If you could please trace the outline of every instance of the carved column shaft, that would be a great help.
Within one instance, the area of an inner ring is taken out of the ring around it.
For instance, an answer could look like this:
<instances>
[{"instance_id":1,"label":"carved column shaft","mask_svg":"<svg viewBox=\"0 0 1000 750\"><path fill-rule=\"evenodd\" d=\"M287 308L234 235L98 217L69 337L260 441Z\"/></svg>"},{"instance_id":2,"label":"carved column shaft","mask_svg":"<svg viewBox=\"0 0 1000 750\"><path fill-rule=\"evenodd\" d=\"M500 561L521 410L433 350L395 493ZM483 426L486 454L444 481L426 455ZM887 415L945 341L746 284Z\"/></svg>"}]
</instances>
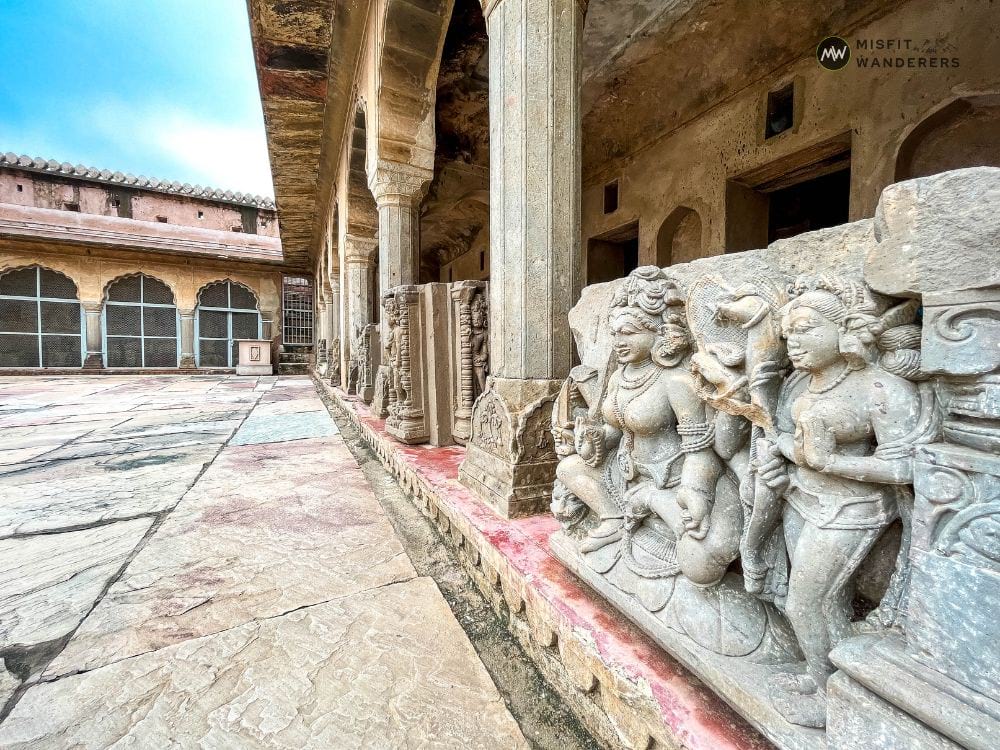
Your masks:
<instances>
[{"instance_id":1,"label":"carved column shaft","mask_svg":"<svg viewBox=\"0 0 1000 750\"><path fill-rule=\"evenodd\" d=\"M500 378L561 380L568 375L572 358L572 339L566 316L578 295L581 282L580 231L580 43L584 18L577 0L502 0L493 6L488 18L490 73L490 188L491 292L490 351L492 371Z\"/></svg>"},{"instance_id":2,"label":"carved column shaft","mask_svg":"<svg viewBox=\"0 0 1000 750\"><path fill-rule=\"evenodd\" d=\"M102 321L101 316L103 302L99 301L86 301L82 303L85 312L86 334L86 343L87 353L83 365L84 369L98 369L103 367Z\"/></svg>"},{"instance_id":3,"label":"carved column shaft","mask_svg":"<svg viewBox=\"0 0 1000 750\"><path fill-rule=\"evenodd\" d=\"M377 243L376 239L345 235L344 258L345 262L341 294L346 295L345 318L342 325L343 333L341 344L346 360L343 364L342 377L347 378L350 372L350 363L354 358L353 348L359 336L371 322L371 304L374 281L373 274Z\"/></svg>"},{"instance_id":4,"label":"carved column shaft","mask_svg":"<svg viewBox=\"0 0 1000 750\"><path fill-rule=\"evenodd\" d=\"M403 285L410 285L419 283L419 212L424 186L434 177L431 170L400 163L381 160L369 185L378 207L379 220L378 231L380 289L387 290Z\"/></svg>"},{"instance_id":5,"label":"carved column shaft","mask_svg":"<svg viewBox=\"0 0 1000 750\"><path fill-rule=\"evenodd\" d=\"M489 294L486 282L472 281L452 283L450 293L452 304L452 322L453 334L451 344L451 355L453 366L452 378L454 385L454 413L453 436L457 442L465 444L471 432L471 420L476 391L472 344L473 329L471 303L478 295Z\"/></svg>"},{"instance_id":6,"label":"carved column shaft","mask_svg":"<svg viewBox=\"0 0 1000 750\"><path fill-rule=\"evenodd\" d=\"M194 368L196 365L195 354L195 318L196 310L192 309L179 309L178 312L180 319L181 332L180 341L180 368Z\"/></svg>"},{"instance_id":7,"label":"carved column shaft","mask_svg":"<svg viewBox=\"0 0 1000 750\"><path fill-rule=\"evenodd\" d=\"M548 506L557 461L548 431L551 406L572 364L572 339L567 316L580 288L580 47L584 12L577 0L498 0L487 7L490 68L490 202L491 206L490 347L491 376L485 393L476 402L467 457L460 470L460 480L507 517L541 512Z\"/></svg>"}]
</instances>

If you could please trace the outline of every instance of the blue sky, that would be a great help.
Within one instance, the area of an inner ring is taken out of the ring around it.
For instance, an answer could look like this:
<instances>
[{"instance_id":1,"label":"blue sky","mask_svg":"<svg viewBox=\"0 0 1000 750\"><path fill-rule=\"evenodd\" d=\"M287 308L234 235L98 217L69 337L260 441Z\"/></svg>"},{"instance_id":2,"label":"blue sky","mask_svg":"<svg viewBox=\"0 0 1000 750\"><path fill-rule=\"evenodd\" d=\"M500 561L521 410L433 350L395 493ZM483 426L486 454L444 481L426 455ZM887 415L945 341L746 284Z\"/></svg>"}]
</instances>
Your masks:
<instances>
[{"instance_id":1,"label":"blue sky","mask_svg":"<svg viewBox=\"0 0 1000 750\"><path fill-rule=\"evenodd\" d=\"M255 76L245 0L0 0L0 150L171 180L273 196L259 95Z\"/></svg>"}]
</instances>

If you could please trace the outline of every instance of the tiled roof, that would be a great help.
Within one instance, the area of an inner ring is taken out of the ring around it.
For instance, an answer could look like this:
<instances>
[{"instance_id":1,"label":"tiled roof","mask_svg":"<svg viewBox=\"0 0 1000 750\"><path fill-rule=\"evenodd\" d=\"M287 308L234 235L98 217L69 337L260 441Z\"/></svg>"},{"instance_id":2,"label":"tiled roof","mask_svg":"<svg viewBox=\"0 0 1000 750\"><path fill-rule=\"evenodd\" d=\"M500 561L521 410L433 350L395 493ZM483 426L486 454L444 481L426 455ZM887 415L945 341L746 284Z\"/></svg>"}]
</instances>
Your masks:
<instances>
[{"instance_id":1,"label":"tiled roof","mask_svg":"<svg viewBox=\"0 0 1000 750\"><path fill-rule=\"evenodd\" d=\"M217 189L203 186L132 175L62 162L23 155L19 156L11 152L0 153L0 167L9 167L36 172L54 174L108 184L125 186L141 189L213 201L217 201L274 210L275 206L274 200L258 195Z\"/></svg>"}]
</instances>

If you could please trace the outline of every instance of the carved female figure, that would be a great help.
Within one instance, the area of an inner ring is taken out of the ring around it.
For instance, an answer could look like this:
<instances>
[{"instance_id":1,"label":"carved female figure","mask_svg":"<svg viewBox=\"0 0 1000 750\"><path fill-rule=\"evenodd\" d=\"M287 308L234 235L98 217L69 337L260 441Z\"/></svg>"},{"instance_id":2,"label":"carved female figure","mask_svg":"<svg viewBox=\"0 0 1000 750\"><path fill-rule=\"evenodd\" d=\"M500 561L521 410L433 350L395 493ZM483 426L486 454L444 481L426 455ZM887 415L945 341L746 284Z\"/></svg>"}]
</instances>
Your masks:
<instances>
[{"instance_id":1,"label":"carved female figure","mask_svg":"<svg viewBox=\"0 0 1000 750\"><path fill-rule=\"evenodd\" d=\"M743 516L737 480L727 463L747 439L737 417L716 413L698 397L690 367L691 344L684 311L684 291L658 268L646 267L633 271L613 301L609 319L617 365L587 415L577 417L572 431L575 451L564 457L557 468L556 511L578 520L566 493L584 503L595 517L577 545L588 566L618 588L634 596L643 607L661 619L664 626L682 631L706 648L735 657L758 651L768 631L769 618L764 607L743 591L742 581L726 572L738 552ZM706 628L702 618L718 616L718 629Z\"/></svg>"},{"instance_id":2,"label":"carved female figure","mask_svg":"<svg viewBox=\"0 0 1000 750\"><path fill-rule=\"evenodd\" d=\"M838 641L851 634L850 580L877 539L897 515L898 486L911 483L911 462L899 446L913 440L920 429L920 398L916 385L883 369L876 362L876 340L885 325L869 292L861 283L831 276L798 280L792 288L793 299L783 308L781 321L789 358L795 370L783 386L778 401L775 439L759 441L758 474L768 487L784 495L779 517L791 567L784 610L806 659L807 675L792 675L774 694L775 706L793 723L819 727L825 724L825 685L833 670L828 653Z\"/></svg>"},{"instance_id":3,"label":"carved female figure","mask_svg":"<svg viewBox=\"0 0 1000 750\"><path fill-rule=\"evenodd\" d=\"M483 293L479 292L473 299L470 305L470 318L471 326L470 345L475 385L474 398L485 391L489 366L488 307L487 299Z\"/></svg>"}]
</instances>

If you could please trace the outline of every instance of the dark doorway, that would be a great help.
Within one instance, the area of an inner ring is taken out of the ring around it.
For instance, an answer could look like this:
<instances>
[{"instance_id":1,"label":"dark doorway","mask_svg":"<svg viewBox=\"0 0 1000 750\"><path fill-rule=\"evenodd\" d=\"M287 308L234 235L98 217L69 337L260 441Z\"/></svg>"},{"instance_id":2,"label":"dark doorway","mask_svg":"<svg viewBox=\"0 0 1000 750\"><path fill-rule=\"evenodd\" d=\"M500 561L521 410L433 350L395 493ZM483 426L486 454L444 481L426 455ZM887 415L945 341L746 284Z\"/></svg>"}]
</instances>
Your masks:
<instances>
[{"instance_id":1,"label":"dark doorway","mask_svg":"<svg viewBox=\"0 0 1000 750\"><path fill-rule=\"evenodd\" d=\"M636 221L589 240L587 252L587 285L611 281L626 276L638 266L638 222Z\"/></svg>"},{"instance_id":2,"label":"dark doorway","mask_svg":"<svg viewBox=\"0 0 1000 750\"><path fill-rule=\"evenodd\" d=\"M749 172L728 181L726 187L726 252L734 252L763 247L776 240L845 223L850 220L851 152L849 134L845 134Z\"/></svg>"},{"instance_id":3,"label":"dark doorway","mask_svg":"<svg viewBox=\"0 0 1000 750\"><path fill-rule=\"evenodd\" d=\"M848 222L849 217L850 167L802 182L770 193L768 225L768 242L791 237L801 233L829 227Z\"/></svg>"}]
</instances>

